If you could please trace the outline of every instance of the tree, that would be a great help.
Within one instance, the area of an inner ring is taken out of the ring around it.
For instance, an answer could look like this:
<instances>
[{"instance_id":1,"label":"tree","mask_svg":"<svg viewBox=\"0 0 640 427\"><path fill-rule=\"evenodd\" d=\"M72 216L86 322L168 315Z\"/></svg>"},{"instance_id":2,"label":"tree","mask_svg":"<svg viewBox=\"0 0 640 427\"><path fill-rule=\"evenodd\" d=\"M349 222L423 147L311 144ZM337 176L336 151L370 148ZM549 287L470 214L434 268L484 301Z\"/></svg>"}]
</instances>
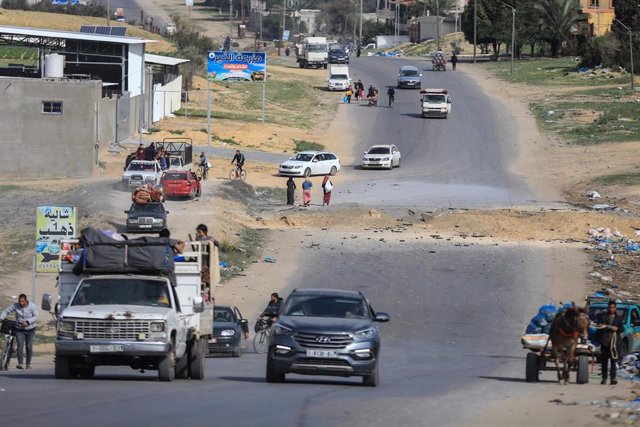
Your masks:
<instances>
[{"instance_id":1,"label":"tree","mask_svg":"<svg viewBox=\"0 0 640 427\"><path fill-rule=\"evenodd\" d=\"M495 59L499 56L502 43L511 41L511 11L507 8L498 0L477 0L477 42L480 44L487 44L492 46ZM474 7L474 1L470 1L466 6L462 15L461 27L467 41L473 43Z\"/></svg>"},{"instance_id":2,"label":"tree","mask_svg":"<svg viewBox=\"0 0 640 427\"><path fill-rule=\"evenodd\" d=\"M542 28L543 38L551 45L551 53L553 57L557 56L563 43L569 34L578 17L576 11L578 7L577 0L539 0L535 5L541 14L542 18Z\"/></svg>"},{"instance_id":3,"label":"tree","mask_svg":"<svg viewBox=\"0 0 640 427\"><path fill-rule=\"evenodd\" d=\"M640 31L640 3L626 0L614 0L615 18L632 30L632 42L634 58L638 58L638 41L637 32ZM630 64L629 51L629 32L615 20L611 28L617 39L622 47L619 51L619 55L617 59L617 63L628 68Z\"/></svg>"}]
</instances>

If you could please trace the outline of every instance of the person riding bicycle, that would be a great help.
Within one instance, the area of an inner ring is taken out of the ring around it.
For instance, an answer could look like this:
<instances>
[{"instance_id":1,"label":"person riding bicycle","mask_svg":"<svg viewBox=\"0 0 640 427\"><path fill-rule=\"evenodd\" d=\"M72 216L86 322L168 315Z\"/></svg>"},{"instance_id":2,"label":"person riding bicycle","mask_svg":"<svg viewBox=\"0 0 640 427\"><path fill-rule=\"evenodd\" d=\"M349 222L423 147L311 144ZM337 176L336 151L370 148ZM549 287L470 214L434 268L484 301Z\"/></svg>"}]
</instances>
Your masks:
<instances>
[{"instance_id":1,"label":"person riding bicycle","mask_svg":"<svg viewBox=\"0 0 640 427\"><path fill-rule=\"evenodd\" d=\"M283 299L275 292L271 294L270 299L267 305L256 322L254 329L257 332L263 328L263 324L269 327L277 320L277 315L282 305Z\"/></svg>"},{"instance_id":2,"label":"person riding bicycle","mask_svg":"<svg viewBox=\"0 0 640 427\"><path fill-rule=\"evenodd\" d=\"M391 106L392 102L396 99L394 98L395 94L395 91L393 87L389 87L387 93L389 100L389 106Z\"/></svg>"},{"instance_id":3,"label":"person riding bicycle","mask_svg":"<svg viewBox=\"0 0 640 427\"><path fill-rule=\"evenodd\" d=\"M239 151L241 150L236 150L236 153L232 160L231 164L234 164L235 161L238 171L237 175L241 174L243 169L242 169L245 162L245 156Z\"/></svg>"},{"instance_id":4,"label":"person riding bicycle","mask_svg":"<svg viewBox=\"0 0 640 427\"><path fill-rule=\"evenodd\" d=\"M208 166L208 159L205 153L206 152L201 152L199 159L199 166L202 170L203 176L206 179L207 172L209 167Z\"/></svg>"}]
</instances>

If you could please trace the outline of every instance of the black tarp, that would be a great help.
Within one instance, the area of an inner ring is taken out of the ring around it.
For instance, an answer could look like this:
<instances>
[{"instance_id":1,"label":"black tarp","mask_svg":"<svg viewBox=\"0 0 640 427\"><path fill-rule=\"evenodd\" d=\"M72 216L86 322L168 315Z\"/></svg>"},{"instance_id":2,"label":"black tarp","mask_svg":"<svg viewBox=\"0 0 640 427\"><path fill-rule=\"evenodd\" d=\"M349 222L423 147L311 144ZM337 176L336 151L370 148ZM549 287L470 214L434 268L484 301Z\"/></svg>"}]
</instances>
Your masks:
<instances>
[{"instance_id":1,"label":"black tarp","mask_svg":"<svg viewBox=\"0 0 640 427\"><path fill-rule=\"evenodd\" d=\"M168 276L175 286L174 257L169 238L151 237L143 237L126 240L116 240L89 226L81 232L80 243L83 249L80 259L74 267L73 271L77 276L83 273L94 274L151 274Z\"/></svg>"}]
</instances>

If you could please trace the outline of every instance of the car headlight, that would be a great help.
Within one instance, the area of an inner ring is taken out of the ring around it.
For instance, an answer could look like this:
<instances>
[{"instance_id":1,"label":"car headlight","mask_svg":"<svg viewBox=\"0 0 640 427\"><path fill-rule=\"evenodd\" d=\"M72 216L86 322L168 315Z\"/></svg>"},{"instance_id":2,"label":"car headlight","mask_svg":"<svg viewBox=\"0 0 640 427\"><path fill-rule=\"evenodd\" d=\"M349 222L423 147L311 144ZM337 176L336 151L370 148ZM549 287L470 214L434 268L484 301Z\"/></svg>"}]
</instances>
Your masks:
<instances>
[{"instance_id":1,"label":"car headlight","mask_svg":"<svg viewBox=\"0 0 640 427\"><path fill-rule=\"evenodd\" d=\"M221 332L221 336L226 337L233 336L235 335L235 331L232 329L226 329Z\"/></svg>"},{"instance_id":2,"label":"car headlight","mask_svg":"<svg viewBox=\"0 0 640 427\"><path fill-rule=\"evenodd\" d=\"M443 112L446 112L447 111L446 106L445 108L441 108L442 113Z\"/></svg>"},{"instance_id":3,"label":"car headlight","mask_svg":"<svg viewBox=\"0 0 640 427\"><path fill-rule=\"evenodd\" d=\"M382 161L388 161L391 159L389 157L386 157L382 158Z\"/></svg>"},{"instance_id":4,"label":"car headlight","mask_svg":"<svg viewBox=\"0 0 640 427\"><path fill-rule=\"evenodd\" d=\"M153 223L159 224L157 223L163 223L164 221L164 219L160 218L153 218Z\"/></svg>"},{"instance_id":5,"label":"car headlight","mask_svg":"<svg viewBox=\"0 0 640 427\"><path fill-rule=\"evenodd\" d=\"M368 158L367 157L363 157L362 161L363 160L364 161L368 161Z\"/></svg>"},{"instance_id":6,"label":"car headlight","mask_svg":"<svg viewBox=\"0 0 640 427\"><path fill-rule=\"evenodd\" d=\"M75 330L75 322L71 321L62 321L60 324L61 331L72 332Z\"/></svg>"},{"instance_id":7,"label":"car headlight","mask_svg":"<svg viewBox=\"0 0 640 427\"><path fill-rule=\"evenodd\" d=\"M127 219L127 223L137 224L138 223L138 219Z\"/></svg>"},{"instance_id":8,"label":"car headlight","mask_svg":"<svg viewBox=\"0 0 640 427\"><path fill-rule=\"evenodd\" d=\"M294 166L293 169L300 169L303 167L299 165L296 166Z\"/></svg>"},{"instance_id":9,"label":"car headlight","mask_svg":"<svg viewBox=\"0 0 640 427\"><path fill-rule=\"evenodd\" d=\"M165 328L165 323L163 322L151 322L150 327L150 332L163 332Z\"/></svg>"},{"instance_id":10,"label":"car headlight","mask_svg":"<svg viewBox=\"0 0 640 427\"><path fill-rule=\"evenodd\" d=\"M289 328L279 324L275 324L273 328L273 334L276 335L292 335L293 331Z\"/></svg>"},{"instance_id":11,"label":"car headlight","mask_svg":"<svg viewBox=\"0 0 640 427\"><path fill-rule=\"evenodd\" d=\"M364 330L358 331L354 333L354 337L357 339L363 340L368 339L373 339L376 335L376 329L374 328L369 328Z\"/></svg>"}]
</instances>

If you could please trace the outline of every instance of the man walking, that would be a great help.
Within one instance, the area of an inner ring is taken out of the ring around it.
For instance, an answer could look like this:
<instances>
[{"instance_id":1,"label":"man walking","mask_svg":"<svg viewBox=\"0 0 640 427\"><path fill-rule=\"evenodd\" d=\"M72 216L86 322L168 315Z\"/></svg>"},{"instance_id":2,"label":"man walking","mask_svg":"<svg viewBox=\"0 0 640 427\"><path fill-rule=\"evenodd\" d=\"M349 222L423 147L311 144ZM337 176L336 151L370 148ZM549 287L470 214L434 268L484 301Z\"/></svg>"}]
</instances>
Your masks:
<instances>
[{"instance_id":1,"label":"man walking","mask_svg":"<svg viewBox=\"0 0 640 427\"><path fill-rule=\"evenodd\" d=\"M452 55L451 59L452 67L453 70L456 70L456 66L458 62L458 58L455 52Z\"/></svg>"},{"instance_id":2,"label":"man walking","mask_svg":"<svg viewBox=\"0 0 640 427\"><path fill-rule=\"evenodd\" d=\"M623 330L623 320L616 310L616 301L609 301L607 311L599 315L596 321L598 327L597 334L597 339L601 346L601 369L602 377L601 384L606 384L608 373L610 374L610 384L613 385L617 384L616 375L616 365L618 352L617 350L620 339L619 333ZM610 373L608 369L610 363Z\"/></svg>"},{"instance_id":3,"label":"man walking","mask_svg":"<svg viewBox=\"0 0 640 427\"><path fill-rule=\"evenodd\" d=\"M35 333L36 324L38 317L38 311L36 305L28 301L26 294L20 294L17 302L6 308L0 315L0 321L4 320L10 313L15 313L16 324L14 329L14 333L17 339L18 344L17 355L18 360L17 369L23 369L23 350L26 343L26 369L31 369L32 350Z\"/></svg>"}]
</instances>

